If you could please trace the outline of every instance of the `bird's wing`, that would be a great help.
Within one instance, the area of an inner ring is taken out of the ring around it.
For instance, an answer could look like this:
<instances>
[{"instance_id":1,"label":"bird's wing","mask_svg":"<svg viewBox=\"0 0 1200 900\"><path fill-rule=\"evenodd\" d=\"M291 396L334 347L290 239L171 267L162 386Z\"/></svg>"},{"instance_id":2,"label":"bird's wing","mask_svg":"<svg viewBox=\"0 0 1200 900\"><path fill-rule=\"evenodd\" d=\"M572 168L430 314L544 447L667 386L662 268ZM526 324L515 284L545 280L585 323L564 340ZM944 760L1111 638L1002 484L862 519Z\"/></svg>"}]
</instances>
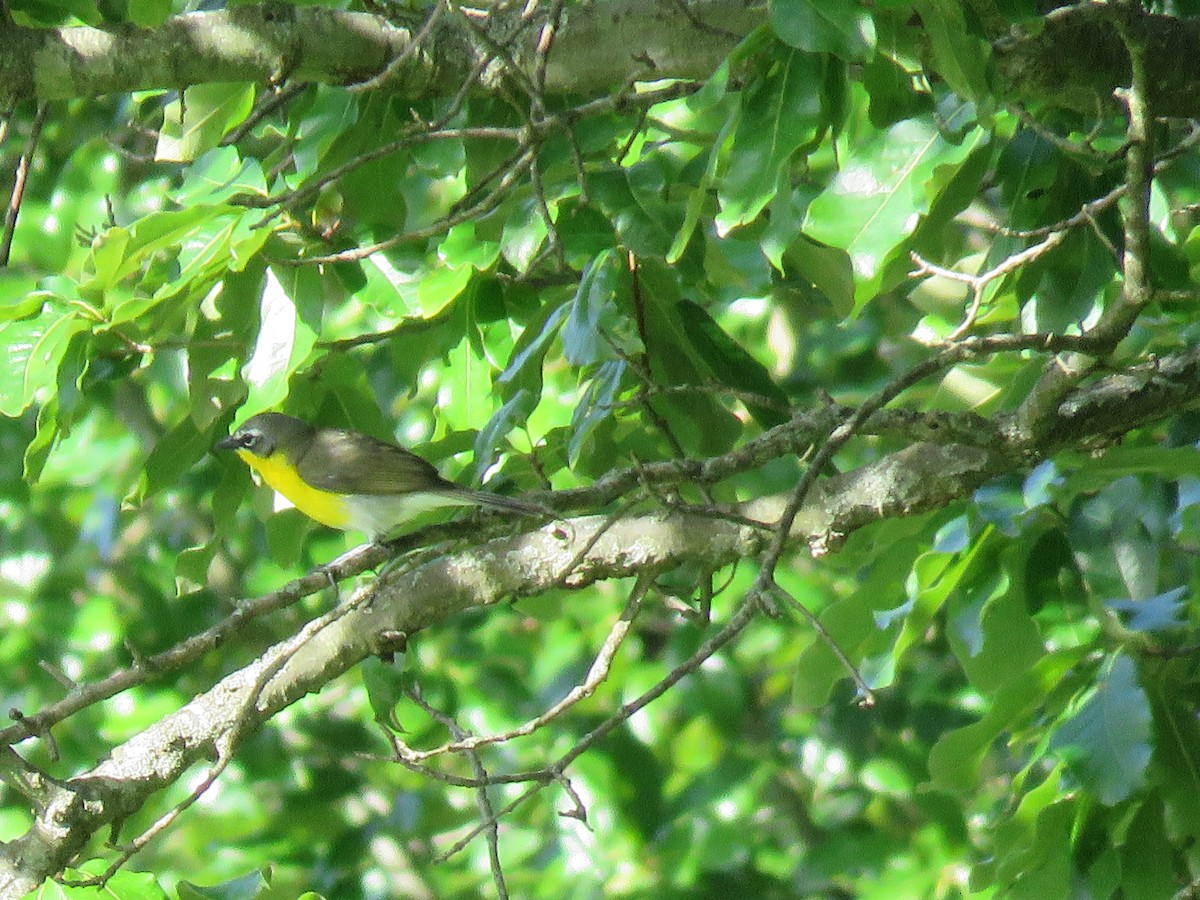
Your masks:
<instances>
[{"instance_id":1,"label":"bird's wing","mask_svg":"<svg viewBox=\"0 0 1200 900\"><path fill-rule=\"evenodd\" d=\"M439 491L461 489L442 477L430 463L400 447L363 435L335 429L322 429L316 434L309 450L297 463L297 471L302 480L313 487L334 493L387 495L419 491Z\"/></svg>"}]
</instances>

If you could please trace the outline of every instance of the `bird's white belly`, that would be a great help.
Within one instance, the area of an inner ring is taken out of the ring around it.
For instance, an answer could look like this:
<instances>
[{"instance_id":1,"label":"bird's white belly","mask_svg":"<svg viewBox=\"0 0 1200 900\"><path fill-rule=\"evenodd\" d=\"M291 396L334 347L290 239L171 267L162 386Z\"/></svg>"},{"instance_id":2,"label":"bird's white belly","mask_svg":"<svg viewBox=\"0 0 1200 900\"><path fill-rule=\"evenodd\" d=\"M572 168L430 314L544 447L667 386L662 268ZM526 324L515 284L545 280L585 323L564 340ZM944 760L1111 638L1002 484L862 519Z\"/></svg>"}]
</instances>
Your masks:
<instances>
[{"instance_id":1,"label":"bird's white belly","mask_svg":"<svg viewBox=\"0 0 1200 900\"><path fill-rule=\"evenodd\" d=\"M396 530L407 522L428 511L455 506L474 505L469 497L459 497L449 494L419 492L401 495L345 495L348 514L347 528L364 532L372 537L379 537Z\"/></svg>"}]
</instances>

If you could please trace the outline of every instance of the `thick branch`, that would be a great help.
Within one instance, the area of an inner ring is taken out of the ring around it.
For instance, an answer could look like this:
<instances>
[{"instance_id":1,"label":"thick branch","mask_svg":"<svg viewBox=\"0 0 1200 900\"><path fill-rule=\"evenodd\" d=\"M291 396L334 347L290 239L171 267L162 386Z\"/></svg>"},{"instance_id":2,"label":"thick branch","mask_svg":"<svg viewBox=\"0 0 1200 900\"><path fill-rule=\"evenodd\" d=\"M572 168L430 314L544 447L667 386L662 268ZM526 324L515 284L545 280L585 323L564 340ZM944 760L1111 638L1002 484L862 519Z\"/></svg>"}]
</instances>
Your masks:
<instances>
[{"instance_id":1,"label":"thick branch","mask_svg":"<svg viewBox=\"0 0 1200 900\"><path fill-rule=\"evenodd\" d=\"M995 42L997 70L1014 98L1069 107L1093 116L1102 110L1117 111L1112 92L1131 82L1129 55L1117 26L1118 17L1127 14L1109 4L1080 3L1054 11L1042 19L1027 23L1019 35ZM1147 14L1132 6L1127 13L1139 19L1138 26L1145 38L1147 101L1159 115L1174 117L1200 116L1200 98L1195 67L1185 62L1200 57L1200 19Z\"/></svg>"},{"instance_id":2,"label":"thick branch","mask_svg":"<svg viewBox=\"0 0 1200 900\"><path fill-rule=\"evenodd\" d=\"M29 98L43 102L154 88L173 89L209 82L270 82L285 78L335 84L363 83L384 72L409 44L420 23L401 29L377 15L275 3L172 16L156 29L72 27L46 30L7 26L0 28L0 108ZM550 94L609 92L636 73L645 79L702 79L711 74L740 38L765 19L765 4L739 0L617 0L569 7L553 43L545 73L545 91ZM456 16L446 16L433 28L431 40L388 77L388 84L411 100L454 92L492 48ZM537 29L530 29L506 48L518 69L530 76L535 68ZM489 24L497 41L512 24L499 17ZM497 70L485 72L481 87L489 88Z\"/></svg>"},{"instance_id":3,"label":"thick branch","mask_svg":"<svg viewBox=\"0 0 1200 900\"><path fill-rule=\"evenodd\" d=\"M229 81L266 83L284 76L330 84L361 83L381 74L402 53L421 23L402 29L373 14L271 3L175 16L156 29L75 27L47 30L6 26L0 29L0 108L22 100L53 101L144 89L180 89L194 84ZM707 79L740 39L768 20L763 0L607 0L566 7L547 60L544 91L549 95L606 93L631 79ZM1014 101L1064 105L1092 115L1113 107L1112 91L1130 81L1129 58L1106 4L1079 4L1050 14L994 41L996 65L1005 94ZM1161 116L1200 116L1200 87L1194 69L1178 62L1200 57L1200 20L1148 14L1141 17L1146 38L1148 100ZM388 85L412 100L454 93L492 48L456 16L444 16L433 31L432 40L387 79ZM531 78L536 70L538 28L531 28L505 48L516 70ZM491 41L502 41L513 23L498 15L485 32ZM480 90L495 88L503 67L491 66L480 81Z\"/></svg>"}]
</instances>

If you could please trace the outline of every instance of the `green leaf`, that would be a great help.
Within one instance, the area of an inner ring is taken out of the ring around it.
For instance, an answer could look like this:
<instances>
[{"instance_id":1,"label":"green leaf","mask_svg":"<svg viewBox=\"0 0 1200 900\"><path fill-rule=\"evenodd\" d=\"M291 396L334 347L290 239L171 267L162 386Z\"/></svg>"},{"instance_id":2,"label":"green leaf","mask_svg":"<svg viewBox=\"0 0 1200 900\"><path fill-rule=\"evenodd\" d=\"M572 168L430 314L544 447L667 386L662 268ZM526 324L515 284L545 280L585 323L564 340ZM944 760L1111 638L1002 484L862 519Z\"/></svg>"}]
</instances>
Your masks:
<instances>
[{"instance_id":1,"label":"green leaf","mask_svg":"<svg viewBox=\"0 0 1200 900\"><path fill-rule=\"evenodd\" d=\"M474 454L475 478L477 482L494 462L501 439L515 428L524 426L538 404L539 395L522 388L516 392L490 419L475 439Z\"/></svg>"},{"instance_id":2,"label":"green leaf","mask_svg":"<svg viewBox=\"0 0 1200 900\"><path fill-rule=\"evenodd\" d=\"M557 336L564 322L573 310L573 304L546 305L541 308L537 317L529 323L514 347L507 366L496 378L496 384L501 387L506 398L511 397L512 391L527 388L541 394L543 362L552 343Z\"/></svg>"},{"instance_id":3,"label":"green leaf","mask_svg":"<svg viewBox=\"0 0 1200 900\"><path fill-rule=\"evenodd\" d=\"M964 588L955 600L948 627L954 649L973 687L982 693L991 694L1009 681L1023 674L1044 654L1044 648L1040 633L1028 611L1028 598L1012 585L1006 572L995 572L993 560L978 578Z\"/></svg>"},{"instance_id":4,"label":"green leaf","mask_svg":"<svg viewBox=\"0 0 1200 900\"><path fill-rule=\"evenodd\" d=\"M578 464L595 431L601 424L611 421L613 408L627 365L623 360L610 360L600 364L572 415L570 439L568 443L568 464L573 467Z\"/></svg>"},{"instance_id":5,"label":"green leaf","mask_svg":"<svg viewBox=\"0 0 1200 900\"><path fill-rule=\"evenodd\" d=\"M1013 900L1043 900L1050 897L1065 897L1069 895L1072 876L1071 855L1071 831L1076 816L1075 803L1072 799L1060 799L1048 805L1038 813L1029 845L1005 860L1015 872L1012 881L1002 895Z\"/></svg>"},{"instance_id":6,"label":"green leaf","mask_svg":"<svg viewBox=\"0 0 1200 900\"><path fill-rule=\"evenodd\" d=\"M723 330L704 308L688 300L682 300L679 309L685 329L696 351L705 361L720 382L738 390L771 401L777 405L766 405L747 398L743 398L748 410L765 429L788 420L789 400L764 366Z\"/></svg>"},{"instance_id":7,"label":"green leaf","mask_svg":"<svg viewBox=\"0 0 1200 900\"><path fill-rule=\"evenodd\" d=\"M177 887L180 900L253 900L262 896L270 889L272 880L270 868L250 872L245 875L215 885L199 886L182 880Z\"/></svg>"},{"instance_id":8,"label":"green leaf","mask_svg":"<svg viewBox=\"0 0 1200 900\"><path fill-rule=\"evenodd\" d=\"M1042 657L1035 665L1004 684L993 698L985 714L975 723L944 733L931 748L928 761L931 787L967 798L978 789L981 765L986 754L1002 733L1019 728L1044 702L1046 697L1087 653L1089 649L1085 646Z\"/></svg>"},{"instance_id":9,"label":"green leaf","mask_svg":"<svg viewBox=\"0 0 1200 900\"><path fill-rule=\"evenodd\" d=\"M619 276L617 255L611 250L606 250L590 263L583 273L562 332L564 352L568 361L577 366L588 366L613 355L608 342L617 338L604 327L614 319L616 293Z\"/></svg>"},{"instance_id":10,"label":"green leaf","mask_svg":"<svg viewBox=\"0 0 1200 900\"><path fill-rule=\"evenodd\" d=\"M266 177L261 160L253 157L243 158L236 148L229 146L218 146L206 152L186 168L182 184L170 196L184 210L199 206L218 206L239 195L261 197L267 194ZM251 213L245 217L256 224L261 217ZM256 233L271 234L271 228L257 228Z\"/></svg>"},{"instance_id":11,"label":"green leaf","mask_svg":"<svg viewBox=\"0 0 1200 900\"><path fill-rule=\"evenodd\" d=\"M932 47L936 71L959 96L978 103L988 95L986 67L990 56L990 46L984 41L969 32L965 18L963 5L955 0L916 0L915 7L921 16L924 29Z\"/></svg>"},{"instance_id":12,"label":"green leaf","mask_svg":"<svg viewBox=\"0 0 1200 900\"><path fill-rule=\"evenodd\" d=\"M491 268L499 257L500 247L494 242L478 239L474 222L465 222L450 229L438 247L438 259L451 268L468 266L478 271L485 271Z\"/></svg>"},{"instance_id":13,"label":"green leaf","mask_svg":"<svg viewBox=\"0 0 1200 900\"><path fill-rule=\"evenodd\" d=\"M38 411L35 435L26 447L23 459L23 479L30 484L36 483L40 478L50 453L60 437L60 430L58 424L58 397L49 398Z\"/></svg>"},{"instance_id":14,"label":"green leaf","mask_svg":"<svg viewBox=\"0 0 1200 900\"><path fill-rule=\"evenodd\" d=\"M514 206L504 227L500 241L499 248L502 255L518 272L527 272L530 265L537 256L548 236L548 227L539 205L534 198L527 198ZM551 207L552 214L555 208Z\"/></svg>"},{"instance_id":15,"label":"green leaf","mask_svg":"<svg viewBox=\"0 0 1200 900\"><path fill-rule=\"evenodd\" d=\"M103 892L98 891L96 887L69 887L65 885L56 885L55 890L60 892L50 896L59 896L73 900L82 900L82 898L112 897L124 900L167 900L171 896L162 887L153 873L127 870L120 870L106 881ZM102 859L90 860L79 868L79 873L69 869L65 874L69 877L78 878L80 873L94 877L106 871L107 863Z\"/></svg>"},{"instance_id":16,"label":"green leaf","mask_svg":"<svg viewBox=\"0 0 1200 900\"><path fill-rule=\"evenodd\" d=\"M251 84L219 82L188 87L181 98L166 105L155 156L157 161L184 162L193 160L216 146L229 130L244 120L254 106L254 88Z\"/></svg>"},{"instance_id":17,"label":"green leaf","mask_svg":"<svg viewBox=\"0 0 1200 900\"><path fill-rule=\"evenodd\" d=\"M730 116L725 122L708 152L707 160L700 181L690 192L687 200L683 222L666 255L666 262L673 265L681 258L695 230L701 219L701 215L709 205L711 188L723 155L726 151L736 119Z\"/></svg>"},{"instance_id":18,"label":"green leaf","mask_svg":"<svg viewBox=\"0 0 1200 900\"><path fill-rule=\"evenodd\" d=\"M0 324L0 342L6 351L0 359L0 414L17 417L37 398L44 402L55 389L58 367L74 335L89 329L89 322L80 315L77 309L53 298L43 304L37 315Z\"/></svg>"},{"instance_id":19,"label":"green leaf","mask_svg":"<svg viewBox=\"0 0 1200 900\"><path fill-rule=\"evenodd\" d=\"M881 54L877 54L863 67L863 85L869 96L869 118L872 125L881 130L901 120L929 113L933 106L933 99L929 93L918 91L914 85L914 75L893 60Z\"/></svg>"},{"instance_id":20,"label":"green leaf","mask_svg":"<svg viewBox=\"0 0 1200 900\"><path fill-rule=\"evenodd\" d=\"M949 143L930 122L919 120L902 121L870 141L858 143L828 187L809 204L804 226L805 233L819 242L848 251L858 280L854 304L857 312L880 290L882 276L888 261L907 252L907 240L931 205L927 186L943 167L952 170L962 165L972 151L986 136L982 130L975 127L961 143Z\"/></svg>"},{"instance_id":21,"label":"green leaf","mask_svg":"<svg viewBox=\"0 0 1200 900\"><path fill-rule=\"evenodd\" d=\"M191 404L191 416L200 428L207 429L215 419L244 399L247 390L238 375L246 348L251 345L264 286L265 269L259 264L238 272L228 272L211 303L203 303L187 349L188 398Z\"/></svg>"},{"instance_id":22,"label":"green leaf","mask_svg":"<svg viewBox=\"0 0 1200 900\"><path fill-rule=\"evenodd\" d=\"M746 92L737 128L729 147L729 156L718 192L720 211L714 220L721 235L753 220L773 197L779 184L780 170L800 148L814 140L821 114L821 58L795 50L788 50L775 68Z\"/></svg>"},{"instance_id":23,"label":"green leaf","mask_svg":"<svg viewBox=\"0 0 1200 900\"><path fill-rule=\"evenodd\" d=\"M1118 655L1110 661L1094 692L1077 712L1056 730L1049 747L1060 755L1085 787L1104 804L1113 805L1127 798L1143 784L1152 753L1150 708L1146 695L1138 682L1135 664L1128 656Z\"/></svg>"},{"instance_id":24,"label":"green leaf","mask_svg":"<svg viewBox=\"0 0 1200 900\"><path fill-rule=\"evenodd\" d=\"M155 28L161 25L170 14L172 10L171 0L128 0L127 10L130 21L142 28Z\"/></svg>"},{"instance_id":25,"label":"green leaf","mask_svg":"<svg viewBox=\"0 0 1200 900\"><path fill-rule=\"evenodd\" d=\"M665 203L656 195L643 187L635 192L630 183L637 177L632 170L613 166L590 175L588 185L592 198L614 225L621 245L640 257L662 258L669 251L682 224L682 217L676 208Z\"/></svg>"},{"instance_id":26,"label":"green leaf","mask_svg":"<svg viewBox=\"0 0 1200 900\"><path fill-rule=\"evenodd\" d=\"M1134 900L1155 900L1159 897L1179 897L1179 882L1173 867L1178 847L1178 836L1169 832L1166 826L1162 804L1154 797L1143 804L1129 826L1121 856L1121 896Z\"/></svg>"},{"instance_id":27,"label":"green leaf","mask_svg":"<svg viewBox=\"0 0 1200 900\"><path fill-rule=\"evenodd\" d=\"M1151 596L1136 599L1120 598L1105 601L1105 607L1128 614L1127 627L1135 631L1163 631L1180 627L1187 610L1187 604L1182 602L1190 592L1186 586L1177 588Z\"/></svg>"},{"instance_id":28,"label":"green leaf","mask_svg":"<svg viewBox=\"0 0 1200 900\"><path fill-rule=\"evenodd\" d=\"M388 729L399 732L404 730L396 715L396 706L405 696L405 689L411 687L412 678L405 672L403 665L399 665L394 661L386 661L377 657L369 657L360 666L363 682L376 721Z\"/></svg>"},{"instance_id":29,"label":"green leaf","mask_svg":"<svg viewBox=\"0 0 1200 900\"><path fill-rule=\"evenodd\" d=\"M1191 447L1131 446L1117 446L1109 449L1099 456L1069 452L1056 459L1062 471L1069 473L1061 485L1054 489L1055 498L1061 503L1083 494L1096 492L1129 475L1151 475L1170 480L1200 477L1200 455Z\"/></svg>"},{"instance_id":30,"label":"green leaf","mask_svg":"<svg viewBox=\"0 0 1200 900\"><path fill-rule=\"evenodd\" d=\"M826 299L837 315L848 316L853 309L854 283L852 260L845 250L819 243L800 233L794 242L787 247L782 256L783 270L790 277L802 279Z\"/></svg>"},{"instance_id":31,"label":"green leaf","mask_svg":"<svg viewBox=\"0 0 1200 900\"><path fill-rule=\"evenodd\" d=\"M140 504L146 497L177 485L181 478L196 462L205 457L211 444L211 434L202 434L191 417L186 417L161 436L147 457L135 492L128 498L129 502Z\"/></svg>"},{"instance_id":32,"label":"green leaf","mask_svg":"<svg viewBox=\"0 0 1200 900\"><path fill-rule=\"evenodd\" d=\"M322 277L313 268L285 268L281 278L272 268L268 268L261 299L260 326L253 353L241 372L249 388L245 411L250 414L277 406L287 396L289 376L309 360L319 334L324 291Z\"/></svg>"},{"instance_id":33,"label":"green leaf","mask_svg":"<svg viewBox=\"0 0 1200 900\"><path fill-rule=\"evenodd\" d=\"M39 312L46 300L55 295L50 290L36 290L37 285L34 279L25 274L4 269L0 271L0 295L6 299L0 306L0 322L24 319Z\"/></svg>"},{"instance_id":34,"label":"green leaf","mask_svg":"<svg viewBox=\"0 0 1200 900\"><path fill-rule=\"evenodd\" d=\"M770 0L769 11L771 25L777 36L787 44L810 53L830 53L850 61L860 61L870 58L874 51L875 31L873 19L858 3L823 0Z\"/></svg>"}]
</instances>

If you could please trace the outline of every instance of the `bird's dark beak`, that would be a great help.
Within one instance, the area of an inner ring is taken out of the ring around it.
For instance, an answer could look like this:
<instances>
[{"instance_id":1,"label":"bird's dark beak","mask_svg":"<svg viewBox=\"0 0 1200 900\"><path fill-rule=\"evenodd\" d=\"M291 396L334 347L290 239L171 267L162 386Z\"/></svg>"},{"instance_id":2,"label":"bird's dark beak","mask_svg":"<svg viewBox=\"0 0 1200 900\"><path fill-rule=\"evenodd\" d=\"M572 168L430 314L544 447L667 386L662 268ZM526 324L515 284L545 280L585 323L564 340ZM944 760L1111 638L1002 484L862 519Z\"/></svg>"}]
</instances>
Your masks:
<instances>
[{"instance_id":1,"label":"bird's dark beak","mask_svg":"<svg viewBox=\"0 0 1200 900\"><path fill-rule=\"evenodd\" d=\"M236 433L221 440L215 444L215 449L220 450L234 450L244 446L243 441Z\"/></svg>"}]
</instances>

